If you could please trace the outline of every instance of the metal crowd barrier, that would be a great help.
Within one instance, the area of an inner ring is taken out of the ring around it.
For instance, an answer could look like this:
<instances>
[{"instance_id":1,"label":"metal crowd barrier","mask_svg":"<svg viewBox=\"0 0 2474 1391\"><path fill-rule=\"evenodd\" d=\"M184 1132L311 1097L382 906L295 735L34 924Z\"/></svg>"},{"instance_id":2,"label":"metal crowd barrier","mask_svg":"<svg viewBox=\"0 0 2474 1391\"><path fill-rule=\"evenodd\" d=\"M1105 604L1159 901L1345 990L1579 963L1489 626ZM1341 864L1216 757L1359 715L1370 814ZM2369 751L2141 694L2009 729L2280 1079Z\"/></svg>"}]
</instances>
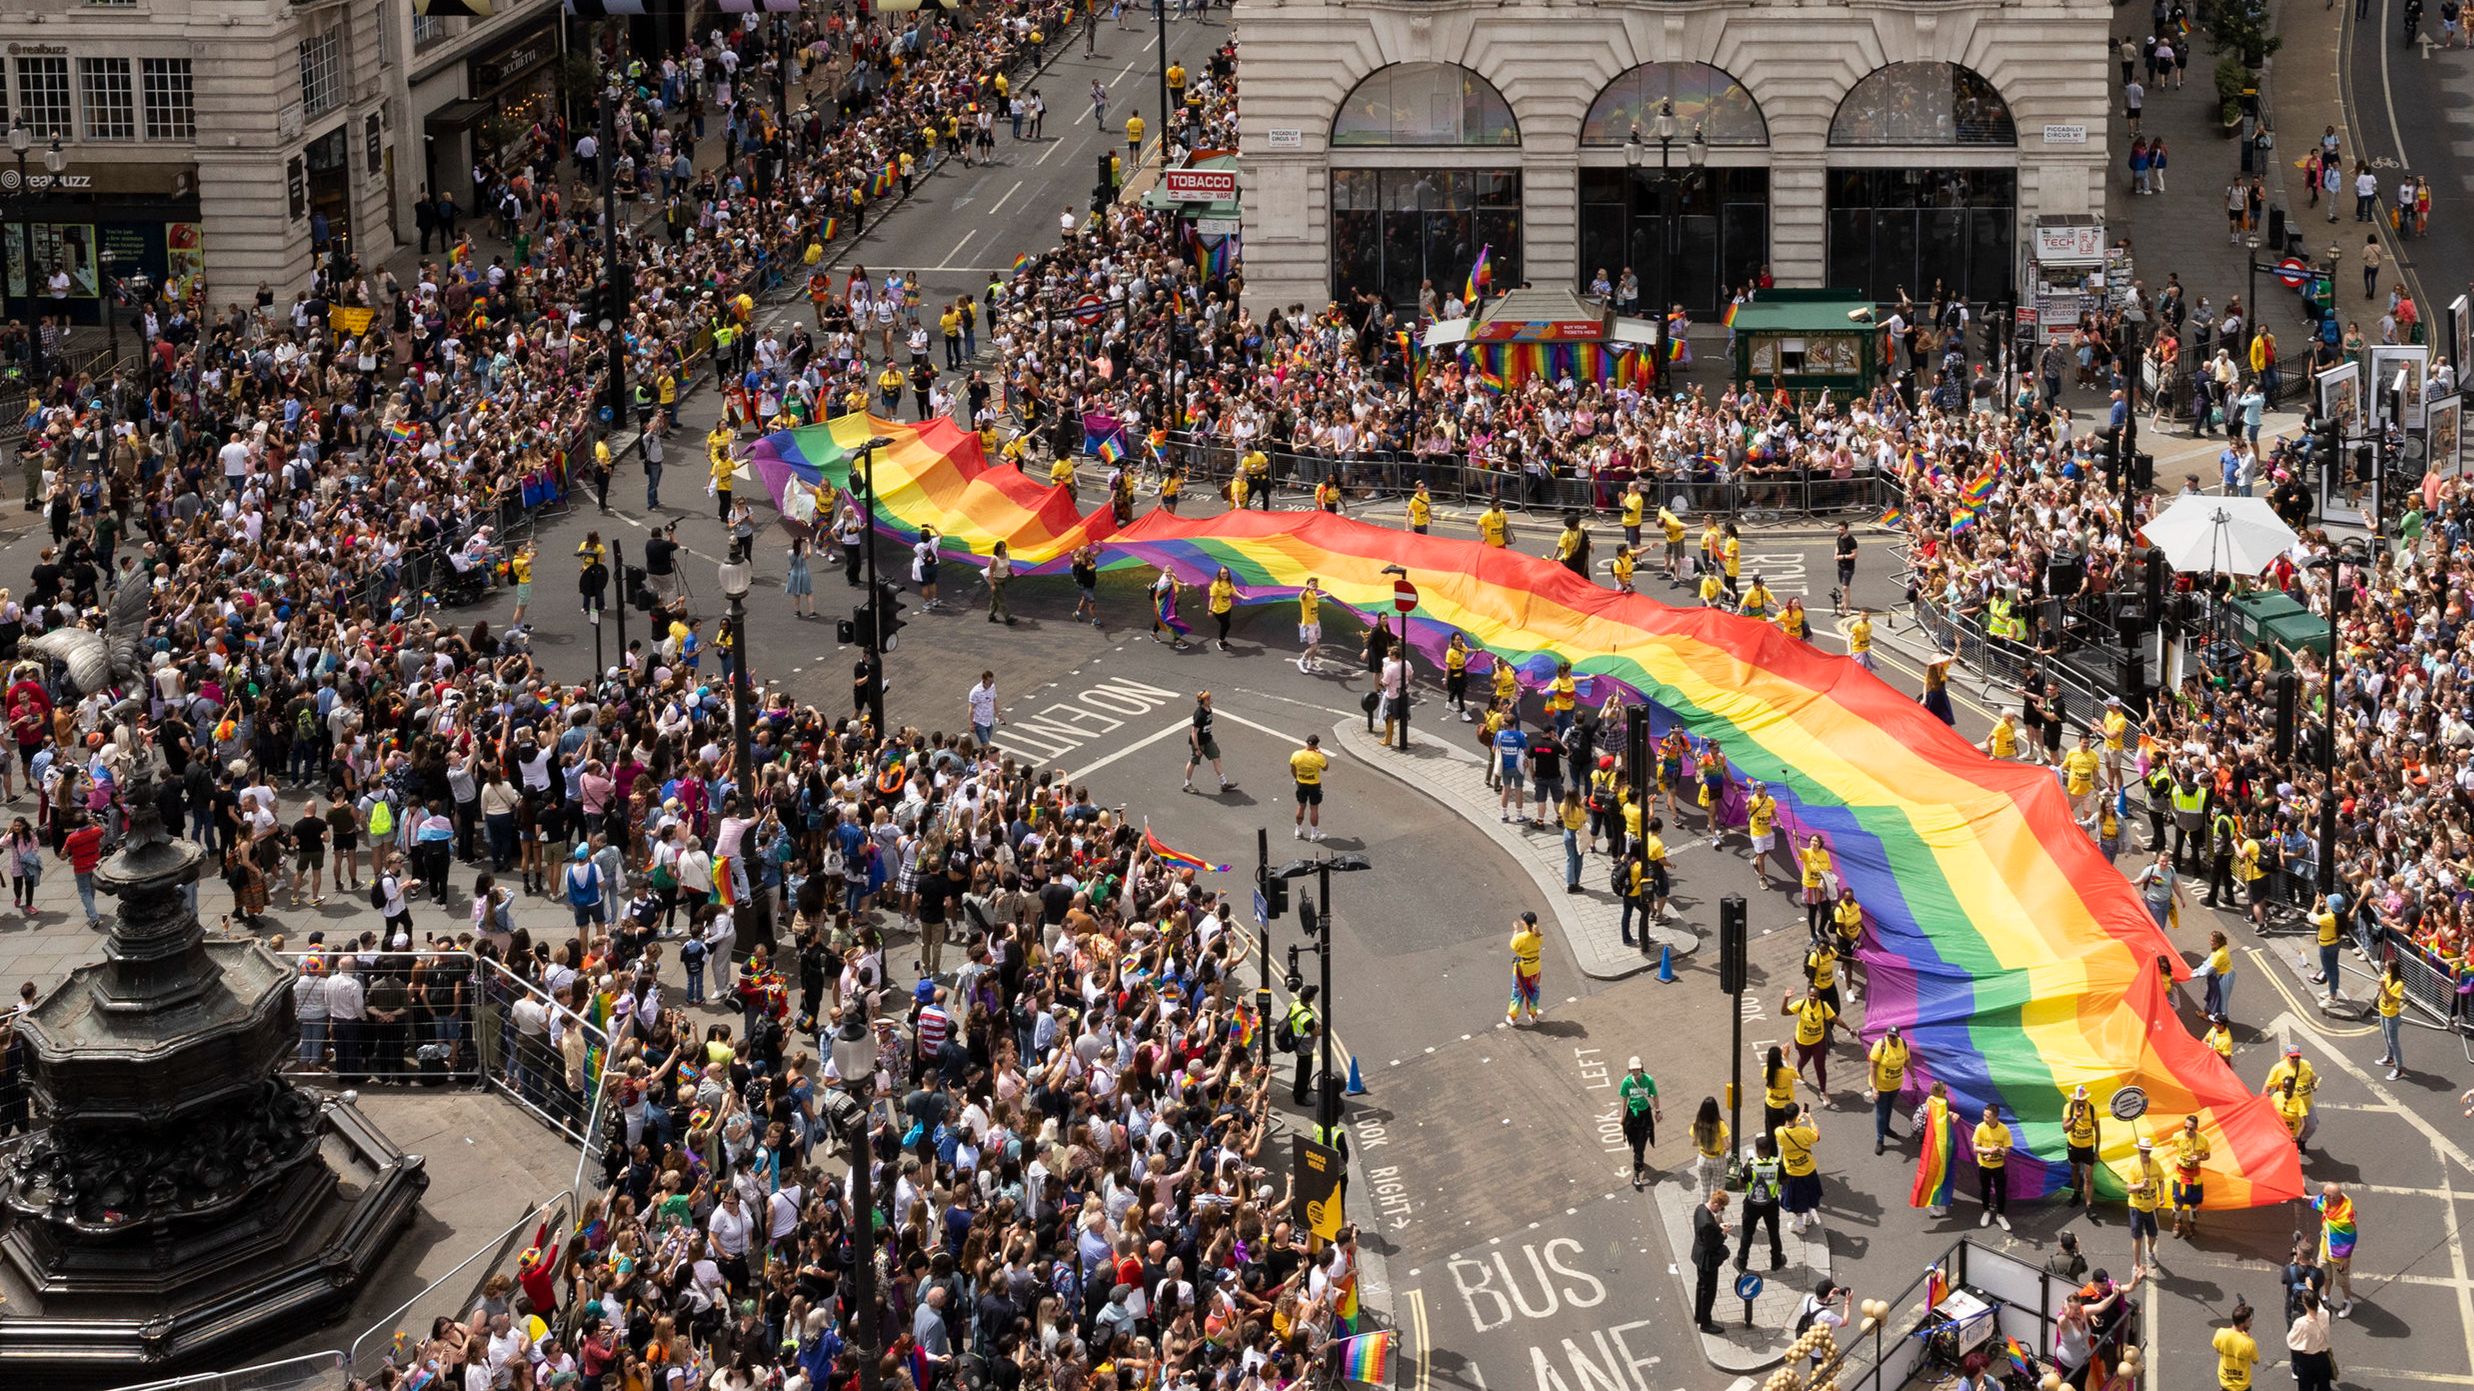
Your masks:
<instances>
[{"instance_id":1,"label":"metal crowd barrier","mask_svg":"<svg viewBox=\"0 0 2474 1391\"><path fill-rule=\"evenodd\" d=\"M550 1243L563 1247L574 1231L577 1201L573 1190L561 1190L498 1234L489 1244L475 1251L355 1337L340 1361L351 1376L373 1376L388 1364L407 1365L439 1318L466 1322L481 1299L484 1286L496 1275L514 1276L520 1254L532 1245L533 1235L547 1223ZM558 1310L528 1310L558 1329L561 1322ZM510 1296L512 1308L526 1308L520 1291Z\"/></svg>"},{"instance_id":2,"label":"metal crowd barrier","mask_svg":"<svg viewBox=\"0 0 2474 1391\"><path fill-rule=\"evenodd\" d=\"M2387 960L2399 962L2408 1006L2428 1017L2431 1024L2444 1029L2463 1030L2469 1026L2465 997L2458 994L2456 978L2409 938L2383 924L2374 928L2371 944L2366 952L2377 969L2383 969Z\"/></svg>"},{"instance_id":3,"label":"metal crowd barrier","mask_svg":"<svg viewBox=\"0 0 2474 1391\"><path fill-rule=\"evenodd\" d=\"M585 1150L588 1164L603 1142L595 1116L601 1064L609 1055L609 1034L496 961L461 952L287 952L297 964L313 956L332 962L354 957L368 1006L388 981L409 989L415 978L432 989L426 1019L365 1020L355 1028L338 1027L342 1021L304 1021L285 1077L355 1085L481 1087L501 1094ZM334 974L304 975L296 988L296 1001L312 988L331 991ZM585 1041L582 1057L571 1065L558 1045L571 1029ZM541 1005L541 1028L528 1028L520 1005L529 1000ZM445 1008L438 1007L436 991L442 983L449 989Z\"/></svg>"},{"instance_id":4,"label":"metal crowd barrier","mask_svg":"<svg viewBox=\"0 0 2474 1391\"><path fill-rule=\"evenodd\" d=\"M343 1352L327 1350L234 1370L197 1373L117 1387L114 1391L310 1391L310 1387L330 1391L343 1384L347 1363Z\"/></svg>"},{"instance_id":5,"label":"metal crowd barrier","mask_svg":"<svg viewBox=\"0 0 2474 1391\"><path fill-rule=\"evenodd\" d=\"M1465 455L1384 451L1338 456L1266 450L1272 498L1310 492L1327 477L1353 493L1406 494L1423 482L1435 501L1478 506L1498 499L1512 509L1550 513L1575 510L1598 514L1619 512L1628 475L1610 472L1582 476L1500 468L1472 462ZM1888 477L1872 471L1839 476L1800 468L1718 478L1705 469L1685 478L1657 472L1641 475L1652 506L1682 504L1682 513L1698 518L1714 515L1754 522L1794 517L1881 512L1893 495ZM1222 484L1236 473L1245 450L1227 442L1174 434L1164 448L1168 464L1185 469L1189 483Z\"/></svg>"}]
</instances>

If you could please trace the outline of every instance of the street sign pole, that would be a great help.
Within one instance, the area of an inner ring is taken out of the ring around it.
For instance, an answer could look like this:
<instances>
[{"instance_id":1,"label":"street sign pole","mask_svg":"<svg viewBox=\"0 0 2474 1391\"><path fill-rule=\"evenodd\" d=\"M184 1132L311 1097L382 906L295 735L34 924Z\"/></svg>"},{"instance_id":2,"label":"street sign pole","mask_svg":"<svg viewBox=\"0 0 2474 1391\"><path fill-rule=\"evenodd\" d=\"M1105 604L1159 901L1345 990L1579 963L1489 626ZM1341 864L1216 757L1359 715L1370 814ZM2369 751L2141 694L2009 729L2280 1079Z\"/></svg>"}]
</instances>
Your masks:
<instances>
[{"instance_id":1,"label":"street sign pole","mask_svg":"<svg viewBox=\"0 0 2474 1391\"><path fill-rule=\"evenodd\" d=\"M1256 913L1260 939L1261 976L1257 997L1258 1032L1261 1040L1261 1059L1267 1073L1273 1067L1272 1048L1273 1027L1269 1017L1272 999L1272 941L1268 900L1269 873L1267 828L1258 827L1257 845L1258 861L1255 897Z\"/></svg>"}]
</instances>

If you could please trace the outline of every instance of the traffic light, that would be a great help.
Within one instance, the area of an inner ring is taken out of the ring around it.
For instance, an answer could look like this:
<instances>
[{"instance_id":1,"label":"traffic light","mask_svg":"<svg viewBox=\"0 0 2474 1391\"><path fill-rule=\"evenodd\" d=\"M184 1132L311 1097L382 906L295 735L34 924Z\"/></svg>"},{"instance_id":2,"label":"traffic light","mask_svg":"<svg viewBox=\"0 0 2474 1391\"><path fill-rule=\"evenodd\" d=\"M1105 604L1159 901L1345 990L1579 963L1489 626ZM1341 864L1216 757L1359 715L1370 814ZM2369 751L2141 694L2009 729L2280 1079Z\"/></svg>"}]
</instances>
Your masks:
<instances>
[{"instance_id":1,"label":"traffic light","mask_svg":"<svg viewBox=\"0 0 2474 1391\"><path fill-rule=\"evenodd\" d=\"M839 645L848 646L858 643L864 627L869 621L868 611L864 606L854 611L853 617L838 620L836 624L836 640Z\"/></svg>"},{"instance_id":2,"label":"traffic light","mask_svg":"<svg viewBox=\"0 0 2474 1391\"><path fill-rule=\"evenodd\" d=\"M2289 668L2276 673L2274 688L2275 705L2274 755L2279 765L2290 763L2294 755L2297 718L2299 679L2297 673Z\"/></svg>"},{"instance_id":3,"label":"traffic light","mask_svg":"<svg viewBox=\"0 0 2474 1391\"><path fill-rule=\"evenodd\" d=\"M1266 876L1261 886L1266 905L1266 921L1277 921L1286 914L1290 906L1290 892L1288 880Z\"/></svg>"},{"instance_id":4,"label":"traffic light","mask_svg":"<svg viewBox=\"0 0 2474 1391\"><path fill-rule=\"evenodd\" d=\"M1748 904L1741 895L1727 895L1720 900L1720 953L1719 976L1722 992L1739 996L1748 986Z\"/></svg>"},{"instance_id":5,"label":"traffic light","mask_svg":"<svg viewBox=\"0 0 2474 1391\"><path fill-rule=\"evenodd\" d=\"M907 598L898 585L891 581L879 580L876 589L874 631L875 641L872 645L879 651L892 651L897 644L897 633L905 625L900 615Z\"/></svg>"}]
</instances>

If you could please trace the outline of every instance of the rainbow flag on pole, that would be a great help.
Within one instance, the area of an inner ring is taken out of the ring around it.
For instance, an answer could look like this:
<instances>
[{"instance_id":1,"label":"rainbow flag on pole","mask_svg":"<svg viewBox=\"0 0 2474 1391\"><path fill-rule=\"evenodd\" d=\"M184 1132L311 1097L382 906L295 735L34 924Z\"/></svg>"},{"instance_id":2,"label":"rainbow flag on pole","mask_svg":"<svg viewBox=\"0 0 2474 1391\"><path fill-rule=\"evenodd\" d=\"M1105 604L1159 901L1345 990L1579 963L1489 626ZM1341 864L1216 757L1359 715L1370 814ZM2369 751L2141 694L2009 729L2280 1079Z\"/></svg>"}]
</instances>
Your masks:
<instances>
[{"instance_id":1,"label":"rainbow flag on pole","mask_svg":"<svg viewBox=\"0 0 2474 1391\"><path fill-rule=\"evenodd\" d=\"M1027 253L1017 254L1010 264L1010 270L1016 273L1020 272L1031 263L1031 256Z\"/></svg>"},{"instance_id":2,"label":"rainbow flag on pole","mask_svg":"<svg viewBox=\"0 0 2474 1391\"><path fill-rule=\"evenodd\" d=\"M1879 519L1879 524L1885 526L1897 526L1903 521L1904 515L1903 508L1896 505L1889 506Z\"/></svg>"},{"instance_id":3,"label":"rainbow flag on pole","mask_svg":"<svg viewBox=\"0 0 2474 1391\"><path fill-rule=\"evenodd\" d=\"M1198 872L1227 873L1231 867L1225 864L1214 865L1197 856L1170 847L1156 837L1145 821L1143 842L1145 850L1155 858L1172 867L1190 869Z\"/></svg>"},{"instance_id":4,"label":"rainbow flag on pole","mask_svg":"<svg viewBox=\"0 0 2474 1391\"><path fill-rule=\"evenodd\" d=\"M1387 1383L1396 1337L1395 1331L1385 1330L1361 1335L1344 1340L1339 1346L1340 1374L1345 1380L1375 1385Z\"/></svg>"},{"instance_id":5,"label":"rainbow flag on pole","mask_svg":"<svg viewBox=\"0 0 2474 1391\"><path fill-rule=\"evenodd\" d=\"M1733 328L1741 305L1740 301L1730 301L1721 318L1721 322L1724 327Z\"/></svg>"},{"instance_id":6,"label":"rainbow flag on pole","mask_svg":"<svg viewBox=\"0 0 2474 1391\"><path fill-rule=\"evenodd\" d=\"M388 426L388 434L391 442L399 444L409 443L417 439L419 432L418 425L406 419L399 418Z\"/></svg>"},{"instance_id":7,"label":"rainbow flag on pole","mask_svg":"<svg viewBox=\"0 0 2474 1391\"><path fill-rule=\"evenodd\" d=\"M834 240L838 232L838 217L828 217L823 220L821 231L820 240L827 242Z\"/></svg>"}]
</instances>

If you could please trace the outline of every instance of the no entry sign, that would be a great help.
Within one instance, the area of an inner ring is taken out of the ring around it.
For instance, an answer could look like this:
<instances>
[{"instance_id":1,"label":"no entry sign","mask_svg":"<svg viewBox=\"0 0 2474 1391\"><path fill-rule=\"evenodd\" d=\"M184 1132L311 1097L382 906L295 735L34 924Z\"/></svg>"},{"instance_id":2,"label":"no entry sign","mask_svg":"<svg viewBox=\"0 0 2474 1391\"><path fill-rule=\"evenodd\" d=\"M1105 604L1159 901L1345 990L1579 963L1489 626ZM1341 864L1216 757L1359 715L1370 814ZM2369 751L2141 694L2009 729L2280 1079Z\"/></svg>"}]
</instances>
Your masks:
<instances>
[{"instance_id":1,"label":"no entry sign","mask_svg":"<svg viewBox=\"0 0 2474 1391\"><path fill-rule=\"evenodd\" d=\"M1412 612L1417 605L1419 597L1416 588L1405 578L1395 580L1394 593L1394 606L1397 611L1404 614Z\"/></svg>"}]
</instances>

